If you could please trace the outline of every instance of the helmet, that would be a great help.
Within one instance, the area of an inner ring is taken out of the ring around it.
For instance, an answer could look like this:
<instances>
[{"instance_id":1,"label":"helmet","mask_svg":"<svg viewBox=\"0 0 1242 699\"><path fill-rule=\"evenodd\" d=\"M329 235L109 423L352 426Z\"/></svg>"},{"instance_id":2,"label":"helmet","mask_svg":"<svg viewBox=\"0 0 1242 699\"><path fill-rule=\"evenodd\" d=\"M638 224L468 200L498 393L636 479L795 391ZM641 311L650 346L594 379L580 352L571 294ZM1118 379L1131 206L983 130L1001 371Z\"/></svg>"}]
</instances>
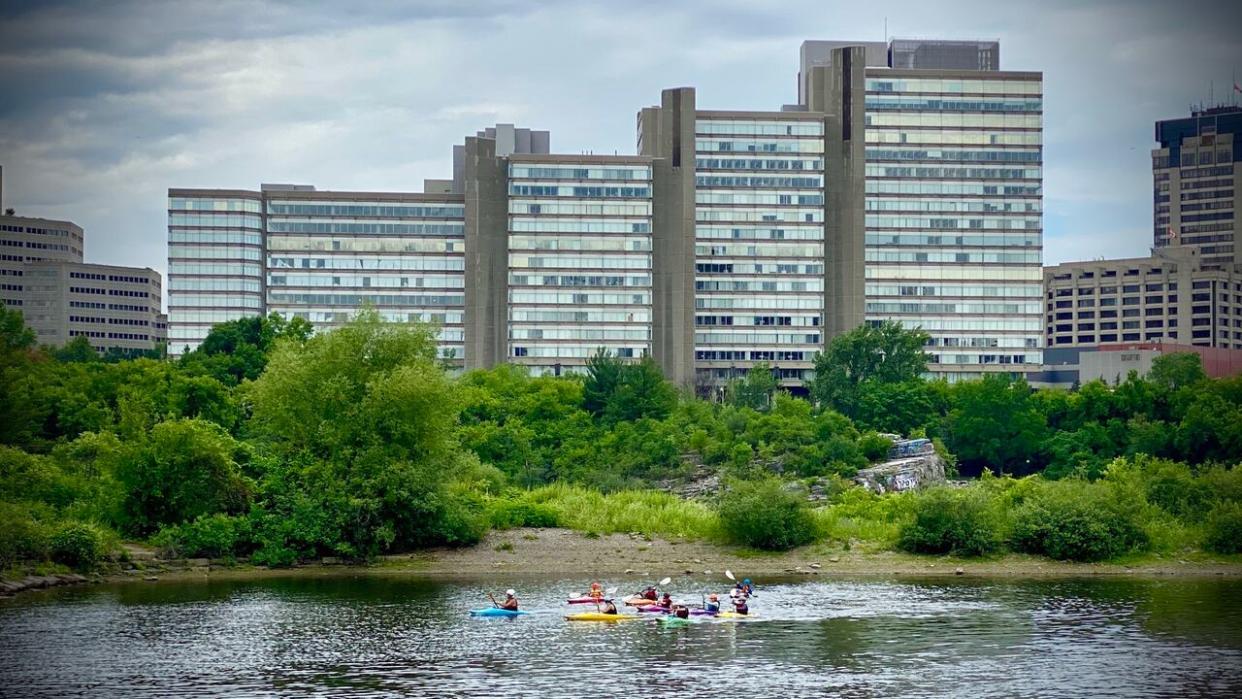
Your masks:
<instances>
[{"instance_id":1,"label":"helmet","mask_svg":"<svg viewBox=\"0 0 1242 699\"><path fill-rule=\"evenodd\" d=\"M516 594L514 589L509 589L505 591L508 596L513 596Z\"/></svg>"},{"instance_id":2,"label":"helmet","mask_svg":"<svg viewBox=\"0 0 1242 699\"><path fill-rule=\"evenodd\" d=\"M743 580L743 584L748 585L752 584L751 583L751 580L748 578Z\"/></svg>"}]
</instances>

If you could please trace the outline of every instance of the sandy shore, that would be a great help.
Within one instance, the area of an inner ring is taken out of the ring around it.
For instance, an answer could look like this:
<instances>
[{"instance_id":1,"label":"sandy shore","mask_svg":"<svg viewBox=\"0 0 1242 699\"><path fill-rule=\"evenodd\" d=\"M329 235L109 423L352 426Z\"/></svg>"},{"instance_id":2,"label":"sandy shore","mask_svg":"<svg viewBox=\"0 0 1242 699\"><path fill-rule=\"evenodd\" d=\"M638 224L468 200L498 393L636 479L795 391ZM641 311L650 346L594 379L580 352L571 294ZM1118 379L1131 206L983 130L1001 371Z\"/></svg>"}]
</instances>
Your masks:
<instances>
[{"instance_id":1,"label":"sandy shore","mask_svg":"<svg viewBox=\"0 0 1242 699\"><path fill-rule=\"evenodd\" d=\"M479 546L463 549L436 550L386 558L379 566L385 569L416 571L436 576L514 574L639 575L649 577L688 575L718 575L727 569L750 576L758 575L883 576L893 575L912 576L966 575L1004 577L1050 577L1116 575L1164 576L1242 576L1242 563L1187 559L1149 559L1130 565L1115 563L1087 564L1050 561L1039 557L1012 555L987 560L921 556L889 552L847 551L818 544L779 554L763 554L703 542L650 539L634 535L608 535L590 539L579 533L560 529L520 529L492 532Z\"/></svg>"},{"instance_id":2,"label":"sandy shore","mask_svg":"<svg viewBox=\"0 0 1242 699\"><path fill-rule=\"evenodd\" d=\"M1197 554L1179 558L1148 557L1131 563L1068 563L1017 554L983 560L842 549L818 544L779 554L762 553L697 541L679 541L620 534L591 537L564 529L518 529L492 532L477 546L459 549L435 549L416 553L388 556L372 565L308 564L289 569L269 569L238 565L208 565L206 560L167 562L153 560L151 550L132 545L133 552L145 554L141 567L120 573L93 576L92 582L163 582L183 580L239 580L275 577L384 575L446 578L545 577L552 576L654 579L686 576L723 579L723 571L730 570L739 576L758 578L837 577L973 577L1015 579L1110 576L1119 577L1242 577L1242 556L1234 560L1212 560Z\"/></svg>"}]
</instances>

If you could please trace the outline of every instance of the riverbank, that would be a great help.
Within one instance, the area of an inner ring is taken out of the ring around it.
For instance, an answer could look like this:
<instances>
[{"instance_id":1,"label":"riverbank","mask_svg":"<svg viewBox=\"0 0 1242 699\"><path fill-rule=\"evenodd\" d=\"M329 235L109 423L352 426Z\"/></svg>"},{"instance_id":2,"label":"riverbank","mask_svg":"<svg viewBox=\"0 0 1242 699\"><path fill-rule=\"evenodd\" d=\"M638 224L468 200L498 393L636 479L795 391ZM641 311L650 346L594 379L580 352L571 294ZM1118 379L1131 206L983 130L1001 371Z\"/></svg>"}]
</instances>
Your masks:
<instances>
[{"instance_id":1,"label":"riverbank","mask_svg":"<svg viewBox=\"0 0 1242 699\"><path fill-rule=\"evenodd\" d=\"M384 557L375 563L363 565L344 564L330 558L289 568L271 569L204 559L160 560L146 547L126 545L128 561L88 577L73 574L33 575L1 582L5 594L56 586L94 582L148 582L305 576L365 575L452 578L550 577L557 576L652 579L670 577L722 578L725 570L751 578L844 577L979 577L1013 579L1035 579L1110 576L1155 577L1242 577L1242 557L1210 557L1196 552L1173 558L1151 555L1138 559L1101 563L1073 563L1015 554L985 559L914 555L888 551L851 550L817 544L782 553L767 553L699 541L662 539L638 534L586 535L572 530L521 528L492 532L477 546L457 549L437 549Z\"/></svg>"}]
</instances>

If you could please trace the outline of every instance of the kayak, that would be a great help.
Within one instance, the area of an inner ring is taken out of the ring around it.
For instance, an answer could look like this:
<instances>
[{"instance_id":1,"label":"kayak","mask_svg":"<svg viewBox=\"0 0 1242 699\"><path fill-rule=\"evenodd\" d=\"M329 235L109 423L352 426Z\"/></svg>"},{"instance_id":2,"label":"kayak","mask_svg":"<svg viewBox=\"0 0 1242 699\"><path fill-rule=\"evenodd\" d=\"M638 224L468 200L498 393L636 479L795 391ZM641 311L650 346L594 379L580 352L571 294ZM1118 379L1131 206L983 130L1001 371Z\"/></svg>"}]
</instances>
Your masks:
<instances>
[{"instance_id":1,"label":"kayak","mask_svg":"<svg viewBox=\"0 0 1242 699\"><path fill-rule=\"evenodd\" d=\"M692 608L689 613L693 616L717 616L720 612L712 612L705 609L699 608Z\"/></svg>"},{"instance_id":2,"label":"kayak","mask_svg":"<svg viewBox=\"0 0 1242 699\"><path fill-rule=\"evenodd\" d=\"M648 606L653 604L656 600L652 600L645 597L637 596L632 596L624 599L624 604L630 606Z\"/></svg>"},{"instance_id":3,"label":"kayak","mask_svg":"<svg viewBox=\"0 0 1242 699\"><path fill-rule=\"evenodd\" d=\"M751 612L748 614L741 614L734 611L723 611L717 614L717 618L734 618L741 619L759 616L756 612Z\"/></svg>"},{"instance_id":4,"label":"kayak","mask_svg":"<svg viewBox=\"0 0 1242 699\"><path fill-rule=\"evenodd\" d=\"M527 614L530 612L518 610L509 610L497 608L486 608L484 609L472 610L469 612L471 616L480 617L501 617L510 618Z\"/></svg>"},{"instance_id":5,"label":"kayak","mask_svg":"<svg viewBox=\"0 0 1242 699\"><path fill-rule=\"evenodd\" d=\"M582 596L580 597L571 598L567 600L567 604L590 604L598 602L602 603L604 598L596 598L588 596Z\"/></svg>"},{"instance_id":6,"label":"kayak","mask_svg":"<svg viewBox=\"0 0 1242 699\"><path fill-rule=\"evenodd\" d=\"M657 619L661 624L666 626L675 627L685 626L691 623L691 619L685 619L670 615Z\"/></svg>"},{"instance_id":7,"label":"kayak","mask_svg":"<svg viewBox=\"0 0 1242 699\"><path fill-rule=\"evenodd\" d=\"M637 610L642 613L668 613L672 610L658 605L637 606Z\"/></svg>"},{"instance_id":8,"label":"kayak","mask_svg":"<svg viewBox=\"0 0 1242 699\"><path fill-rule=\"evenodd\" d=\"M566 615L565 619L569 621L596 621L615 622L638 619L642 617L636 615L620 614L607 614L600 612L583 612Z\"/></svg>"}]
</instances>

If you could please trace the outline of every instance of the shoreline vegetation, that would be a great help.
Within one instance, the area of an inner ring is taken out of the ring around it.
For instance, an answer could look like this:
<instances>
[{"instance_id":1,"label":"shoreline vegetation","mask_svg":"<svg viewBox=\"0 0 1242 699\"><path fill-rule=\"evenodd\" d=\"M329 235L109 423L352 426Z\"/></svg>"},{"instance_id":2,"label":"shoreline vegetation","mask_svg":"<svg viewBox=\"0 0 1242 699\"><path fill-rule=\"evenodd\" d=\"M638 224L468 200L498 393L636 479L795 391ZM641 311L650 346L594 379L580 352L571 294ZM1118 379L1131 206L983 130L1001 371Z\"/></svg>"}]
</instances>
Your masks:
<instances>
[{"instance_id":1,"label":"shoreline vegetation","mask_svg":"<svg viewBox=\"0 0 1242 699\"><path fill-rule=\"evenodd\" d=\"M0 577L69 572L141 577L211 572L213 560L238 573L336 561L366 571L538 573L715 570L725 565L770 574L908 574L1027 575L1149 571L1153 574L1239 574L1242 558L1242 377L1209 380L1193 353L1159 358L1150 376L1089 383L1072 391L1031 390L1022 380L999 376L953 384L925 379L924 333L887 323L838 336L816 360L816 377L806 398L785 394L763 364L727 386L722 402L702 400L667 383L651 359L626 362L599 352L581 377L535 377L510 364L453 376L436 352L434 327L387 323L367 309L343 328L316 335L301 319L251 318L218 325L200 348L174 361L148 357L100 359L84 340L56 350L40 349L17 311L0 312ZM918 491L877 495L851 481L856 471L884 458L892 444L886 433L929 438L955 481ZM171 573L169 561L192 560L191 572Z\"/></svg>"}]
</instances>

